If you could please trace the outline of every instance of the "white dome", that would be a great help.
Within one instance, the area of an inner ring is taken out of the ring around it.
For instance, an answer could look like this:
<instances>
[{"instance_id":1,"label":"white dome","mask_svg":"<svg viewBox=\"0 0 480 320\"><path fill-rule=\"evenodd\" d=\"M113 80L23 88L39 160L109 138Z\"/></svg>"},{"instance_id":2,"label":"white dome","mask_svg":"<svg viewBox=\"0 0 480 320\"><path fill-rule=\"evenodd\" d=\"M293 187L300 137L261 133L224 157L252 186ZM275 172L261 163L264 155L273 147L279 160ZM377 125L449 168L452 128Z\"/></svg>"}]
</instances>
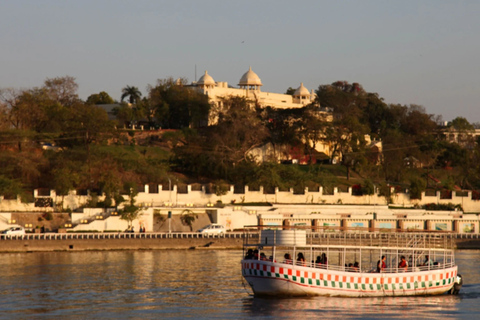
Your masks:
<instances>
[{"instance_id":1,"label":"white dome","mask_svg":"<svg viewBox=\"0 0 480 320\"><path fill-rule=\"evenodd\" d=\"M251 66L249 69L241 78L238 85L241 86L262 86L261 80L260 79L256 73L252 71Z\"/></svg>"},{"instance_id":2,"label":"white dome","mask_svg":"<svg viewBox=\"0 0 480 320\"><path fill-rule=\"evenodd\" d=\"M197 84L202 85L215 85L215 82L213 78L209 75L207 71L205 71L205 74L198 80Z\"/></svg>"},{"instance_id":3,"label":"white dome","mask_svg":"<svg viewBox=\"0 0 480 320\"><path fill-rule=\"evenodd\" d=\"M301 83L300 87L297 88L294 94L294 96L310 96L310 93L308 89Z\"/></svg>"}]
</instances>

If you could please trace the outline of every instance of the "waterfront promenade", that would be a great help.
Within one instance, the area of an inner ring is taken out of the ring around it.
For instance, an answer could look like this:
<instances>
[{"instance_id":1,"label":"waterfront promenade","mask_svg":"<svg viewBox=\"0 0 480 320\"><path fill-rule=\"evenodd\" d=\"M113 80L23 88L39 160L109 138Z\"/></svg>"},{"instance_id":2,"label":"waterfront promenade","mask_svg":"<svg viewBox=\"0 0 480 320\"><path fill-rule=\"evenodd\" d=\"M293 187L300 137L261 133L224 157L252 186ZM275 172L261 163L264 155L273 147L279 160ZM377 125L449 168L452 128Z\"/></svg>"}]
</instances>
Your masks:
<instances>
[{"instance_id":1,"label":"waterfront promenade","mask_svg":"<svg viewBox=\"0 0 480 320\"><path fill-rule=\"evenodd\" d=\"M0 235L0 252L37 252L60 251L96 251L119 250L154 250L177 249L183 250L204 249L241 249L245 235L243 232L230 232L219 235L206 235L195 232L175 233L123 233L57 233L29 234L9 237L4 235ZM381 237L387 237L394 238L400 236L408 237L409 233L383 233L376 232L372 233L312 233L313 236L331 244L341 243L346 244L356 244L360 241L373 241ZM457 249L480 249L480 234L448 234L454 241ZM249 237L258 237L258 234L250 234Z\"/></svg>"}]
</instances>

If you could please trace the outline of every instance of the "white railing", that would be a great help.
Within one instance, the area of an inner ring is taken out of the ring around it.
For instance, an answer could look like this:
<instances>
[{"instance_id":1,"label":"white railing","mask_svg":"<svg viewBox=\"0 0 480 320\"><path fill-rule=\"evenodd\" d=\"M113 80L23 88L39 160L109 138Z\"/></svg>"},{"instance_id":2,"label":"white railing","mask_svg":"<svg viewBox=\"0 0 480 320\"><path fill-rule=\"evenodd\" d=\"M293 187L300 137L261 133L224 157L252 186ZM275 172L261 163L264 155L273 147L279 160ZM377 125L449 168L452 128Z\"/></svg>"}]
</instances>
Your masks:
<instances>
[{"instance_id":1,"label":"white railing","mask_svg":"<svg viewBox=\"0 0 480 320\"><path fill-rule=\"evenodd\" d=\"M292 263L280 262L280 263L286 266L302 267L344 272L360 273L379 273L373 271L370 269L349 267L332 264L327 264L305 263L296 261L290 262ZM382 274L395 273L404 273L421 272L435 270L441 270L450 268L455 266L455 262L450 261L443 263L439 263L435 265L419 266L403 268L386 268L381 271ZM273 262L270 260L252 259L253 261L268 262Z\"/></svg>"},{"instance_id":2,"label":"white railing","mask_svg":"<svg viewBox=\"0 0 480 320\"><path fill-rule=\"evenodd\" d=\"M185 239L208 238L244 238L244 232L230 232L222 234L206 234L195 232L185 232L179 233L157 232L133 233L125 232L115 232L95 233L92 232L88 233L28 233L24 235L10 235L0 234L0 240L61 240L84 239L172 239Z\"/></svg>"}]
</instances>

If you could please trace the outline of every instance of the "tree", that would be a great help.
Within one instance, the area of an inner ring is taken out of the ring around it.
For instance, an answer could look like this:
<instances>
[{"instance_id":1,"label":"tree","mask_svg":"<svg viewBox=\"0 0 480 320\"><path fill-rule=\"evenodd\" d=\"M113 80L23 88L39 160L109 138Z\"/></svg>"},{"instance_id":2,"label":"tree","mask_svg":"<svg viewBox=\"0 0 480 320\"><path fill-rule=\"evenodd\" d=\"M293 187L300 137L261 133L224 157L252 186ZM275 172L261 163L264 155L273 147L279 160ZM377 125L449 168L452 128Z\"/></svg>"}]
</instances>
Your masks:
<instances>
[{"instance_id":1,"label":"tree","mask_svg":"<svg viewBox=\"0 0 480 320\"><path fill-rule=\"evenodd\" d=\"M331 161L336 157L342 157L346 153L351 153L349 159L344 159L342 162L348 169L355 164L355 158L359 156L363 153L363 148L365 145L365 135L371 132L367 124L361 122L363 115L363 111L367 103L366 99L367 95L361 85L357 83L350 84L345 81L338 81L328 85L319 86L316 91L317 95L316 102L321 105L333 109L333 121L328 123L325 130L325 139L331 146ZM349 172L347 169L347 177Z\"/></svg>"},{"instance_id":2,"label":"tree","mask_svg":"<svg viewBox=\"0 0 480 320\"><path fill-rule=\"evenodd\" d=\"M469 122L466 118L462 117L457 117L450 122L448 124L449 127L453 127L455 130L462 131L469 131L474 130L474 126L471 124Z\"/></svg>"},{"instance_id":3,"label":"tree","mask_svg":"<svg viewBox=\"0 0 480 320\"><path fill-rule=\"evenodd\" d=\"M124 99L128 97L128 101L132 104L133 104L137 103L140 99L142 95L138 88L134 86L129 86L127 85L126 87L122 89L122 94L121 99L122 103Z\"/></svg>"},{"instance_id":4,"label":"tree","mask_svg":"<svg viewBox=\"0 0 480 320\"><path fill-rule=\"evenodd\" d=\"M154 114L157 121L163 128L180 129L188 127L193 128L203 127L207 125L211 106L208 100L208 96L183 85L185 81L177 81L172 78L167 79L158 80L155 87L150 86L148 90L149 92L149 100L148 109Z\"/></svg>"},{"instance_id":5,"label":"tree","mask_svg":"<svg viewBox=\"0 0 480 320\"><path fill-rule=\"evenodd\" d=\"M313 106L305 108L304 116L302 118L302 127L299 133L303 137L304 143L305 141L306 152L309 156L309 162L311 162L316 149L319 142L325 139L325 133L328 123L324 117L322 113L318 113L316 108Z\"/></svg>"},{"instance_id":6,"label":"tree","mask_svg":"<svg viewBox=\"0 0 480 320\"><path fill-rule=\"evenodd\" d=\"M120 106L114 108L113 111L116 117L119 124L124 125L134 123L139 121L144 118L144 110L140 104L132 105L128 105L125 103L121 103Z\"/></svg>"},{"instance_id":7,"label":"tree","mask_svg":"<svg viewBox=\"0 0 480 320\"><path fill-rule=\"evenodd\" d=\"M191 232L192 231L194 230L192 228L194 220L199 216L192 211L188 209L184 209L180 217L181 220L184 225L189 226Z\"/></svg>"},{"instance_id":8,"label":"tree","mask_svg":"<svg viewBox=\"0 0 480 320\"><path fill-rule=\"evenodd\" d=\"M419 178L412 178L410 181L410 186L409 191L411 200L412 199L421 199L421 195L423 191L425 191L426 184L424 183L426 182Z\"/></svg>"},{"instance_id":9,"label":"tree","mask_svg":"<svg viewBox=\"0 0 480 320\"><path fill-rule=\"evenodd\" d=\"M63 167L55 168L52 173L54 178L54 187L57 195L61 195L62 199L61 208L64 209L64 197L69 194L69 192L75 188L79 182L78 172L73 169L74 164L70 163L64 163Z\"/></svg>"},{"instance_id":10,"label":"tree","mask_svg":"<svg viewBox=\"0 0 480 320\"><path fill-rule=\"evenodd\" d=\"M44 87L47 91L49 96L52 100L57 101L61 104L65 106L71 106L79 100L77 92L78 88L78 84L76 82L74 77L68 76L63 76L65 77L47 78L44 83Z\"/></svg>"},{"instance_id":11,"label":"tree","mask_svg":"<svg viewBox=\"0 0 480 320\"><path fill-rule=\"evenodd\" d=\"M79 103L71 110L68 121L65 125L66 133L62 140L74 145L77 144L84 145L88 153L91 144L95 142L100 143L109 139L112 135L115 127L115 123L108 119L107 113L100 107ZM65 140L68 136L69 140Z\"/></svg>"},{"instance_id":12,"label":"tree","mask_svg":"<svg viewBox=\"0 0 480 320\"><path fill-rule=\"evenodd\" d=\"M290 87L286 90L285 94L290 95L294 95L294 94L296 90L297 89L295 89L291 87Z\"/></svg>"},{"instance_id":13,"label":"tree","mask_svg":"<svg viewBox=\"0 0 480 320\"><path fill-rule=\"evenodd\" d=\"M0 195L5 196L8 198L15 198L19 195L23 196L24 194L23 188L22 184L17 181L8 178L3 175L0 174Z\"/></svg>"},{"instance_id":14,"label":"tree","mask_svg":"<svg viewBox=\"0 0 480 320\"><path fill-rule=\"evenodd\" d=\"M279 146L284 145L297 145L301 144L301 138L298 133L304 124L305 116L304 118L305 108L295 109L276 109L269 107L265 107L259 114L262 121L268 132L267 140L271 143L275 149Z\"/></svg>"},{"instance_id":15,"label":"tree","mask_svg":"<svg viewBox=\"0 0 480 320\"><path fill-rule=\"evenodd\" d=\"M86 101L86 104L96 105L109 104L114 104L115 102L113 98L107 93L105 91L101 91L101 92L97 94L93 94L88 97Z\"/></svg>"},{"instance_id":16,"label":"tree","mask_svg":"<svg viewBox=\"0 0 480 320\"><path fill-rule=\"evenodd\" d=\"M375 186L371 180L369 179L364 179L364 180L361 187L361 191L363 195L373 195L375 192Z\"/></svg>"},{"instance_id":17,"label":"tree","mask_svg":"<svg viewBox=\"0 0 480 320\"><path fill-rule=\"evenodd\" d=\"M226 173L230 168L235 166L244 161L248 161L250 151L253 149L262 145L268 135L268 133L255 111L251 109L249 102L244 98L236 96L226 98L222 99L223 110L220 112L217 125L209 127L209 133L207 141L211 144L213 150L212 154L219 169Z\"/></svg>"},{"instance_id":18,"label":"tree","mask_svg":"<svg viewBox=\"0 0 480 320\"><path fill-rule=\"evenodd\" d=\"M136 206L135 203L135 198L138 193L137 189L136 184L132 183L126 183L124 187L124 189L128 192L129 198L129 204L125 205L123 209L123 210L120 211L120 215L121 219L128 221L128 225L129 229L131 228L132 224L133 221L137 219L142 215L141 210L141 209Z\"/></svg>"}]
</instances>

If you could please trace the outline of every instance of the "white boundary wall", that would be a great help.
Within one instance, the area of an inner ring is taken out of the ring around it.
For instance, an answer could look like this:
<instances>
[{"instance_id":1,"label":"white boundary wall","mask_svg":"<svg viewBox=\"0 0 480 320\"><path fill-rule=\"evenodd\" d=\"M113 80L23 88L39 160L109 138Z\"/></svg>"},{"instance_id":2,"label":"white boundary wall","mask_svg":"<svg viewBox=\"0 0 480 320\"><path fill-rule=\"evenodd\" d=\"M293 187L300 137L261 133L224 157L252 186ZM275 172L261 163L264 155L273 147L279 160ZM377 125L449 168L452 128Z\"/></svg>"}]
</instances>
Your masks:
<instances>
[{"instance_id":1,"label":"white boundary wall","mask_svg":"<svg viewBox=\"0 0 480 320\"><path fill-rule=\"evenodd\" d=\"M335 187L333 194L324 194L322 187L317 191L311 191L306 188L302 194L295 194L293 188L288 191L279 191L277 188L273 194L265 194L262 186L258 191L250 190L246 185L244 193L235 193L232 185L225 195L207 194L204 187L199 191L192 191L192 187L188 184L186 193L179 193L176 185L172 186L172 190L163 190L160 184L157 193L150 193L149 186L145 184L143 192L139 192L136 198L136 204L144 207L167 206L184 206L188 207L207 206L219 202L231 204L254 203L260 203L267 202L275 204L326 204L371 205L387 205L387 199L379 194L360 196L353 195L350 187L347 192L341 192ZM480 200L473 200L471 190L466 197L457 196L454 191L451 199L441 199L439 191L435 196L427 196L423 192L421 200L411 200L409 193L394 193L391 198L391 205L403 207L411 207L424 205L428 203L461 205L466 213L480 213ZM63 208L74 210L85 205L90 197L82 195L77 195L76 191L72 191L65 197L56 195L55 191L51 190L49 195L40 196L38 190L34 190L34 198L51 198L55 204L60 205L63 199ZM0 211L4 212L13 211L29 212L38 211L53 211L52 207L35 207L34 203L23 203L18 199L6 200L0 195Z\"/></svg>"}]
</instances>

